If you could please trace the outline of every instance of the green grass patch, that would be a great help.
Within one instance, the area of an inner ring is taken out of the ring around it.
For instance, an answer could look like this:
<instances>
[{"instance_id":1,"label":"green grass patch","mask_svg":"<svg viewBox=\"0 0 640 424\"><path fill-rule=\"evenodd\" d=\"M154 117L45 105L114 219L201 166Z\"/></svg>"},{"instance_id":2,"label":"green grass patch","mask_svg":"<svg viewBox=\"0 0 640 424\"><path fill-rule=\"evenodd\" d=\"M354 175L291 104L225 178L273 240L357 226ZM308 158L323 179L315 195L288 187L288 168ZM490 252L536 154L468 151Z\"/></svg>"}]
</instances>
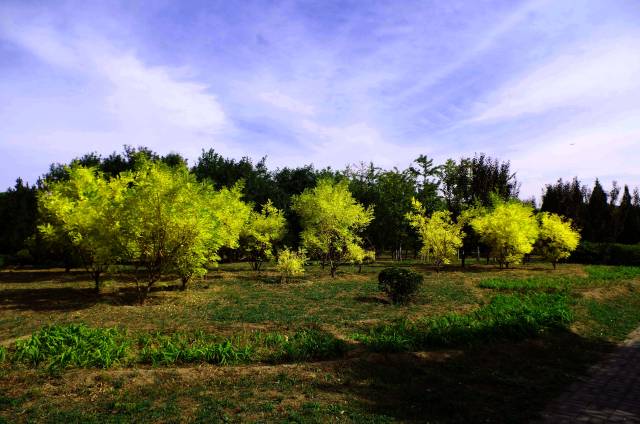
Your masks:
<instances>
[{"instance_id":1,"label":"green grass patch","mask_svg":"<svg viewBox=\"0 0 640 424\"><path fill-rule=\"evenodd\" d=\"M129 352L130 344L123 332L116 328L92 328L82 324L48 326L33 334L29 339L15 341L14 361L30 364L35 366L44 365L50 369L54 369L70 367L92 367L107 368L122 361L126 360Z\"/></svg>"},{"instance_id":2,"label":"green grass patch","mask_svg":"<svg viewBox=\"0 0 640 424\"><path fill-rule=\"evenodd\" d=\"M640 277L640 266L608 266L590 265L583 267L591 279L604 280L632 280Z\"/></svg>"},{"instance_id":3,"label":"green grass patch","mask_svg":"<svg viewBox=\"0 0 640 424\"><path fill-rule=\"evenodd\" d=\"M277 333L258 333L254 336L257 343L261 344L268 349L267 360L274 362L298 361L311 360L320 360L341 357L347 350L347 344L343 341L324 331L314 328L298 330L291 336L284 335Z\"/></svg>"},{"instance_id":4,"label":"green grass patch","mask_svg":"<svg viewBox=\"0 0 640 424\"><path fill-rule=\"evenodd\" d=\"M604 300L586 299L580 302L581 309L581 313L587 315L583 318L589 322L585 336L613 341L623 341L628 335L628 334L640 325L640 293L636 291L631 292L633 293Z\"/></svg>"},{"instance_id":5,"label":"green grass patch","mask_svg":"<svg viewBox=\"0 0 640 424\"><path fill-rule=\"evenodd\" d=\"M354 335L354 339L361 341L371 349L377 351L406 351L435 346L445 346L466 344L494 339L517 339L538 335L546 329L564 327L572 321L573 317L566 295L556 294L537 293L525 296L511 295L498 295L488 304L471 313L465 314L452 313L437 317L426 318L412 322L404 320L393 324L387 324L375 327L368 332Z\"/></svg>"},{"instance_id":6,"label":"green grass patch","mask_svg":"<svg viewBox=\"0 0 640 424\"><path fill-rule=\"evenodd\" d=\"M6 360L7 356L7 350L4 346L0 346L0 363L2 363Z\"/></svg>"},{"instance_id":7,"label":"green grass patch","mask_svg":"<svg viewBox=\"0 0 640 424\"><path fill-rule=\"evenodd\" d=\"M559 291L588 283L588 279L577 277L547 277L511 278L496 277L481 280L479 284L480 288L503 290L520 290L524 291L533 290L555 290Z\"/></svg>"}]
</instances>

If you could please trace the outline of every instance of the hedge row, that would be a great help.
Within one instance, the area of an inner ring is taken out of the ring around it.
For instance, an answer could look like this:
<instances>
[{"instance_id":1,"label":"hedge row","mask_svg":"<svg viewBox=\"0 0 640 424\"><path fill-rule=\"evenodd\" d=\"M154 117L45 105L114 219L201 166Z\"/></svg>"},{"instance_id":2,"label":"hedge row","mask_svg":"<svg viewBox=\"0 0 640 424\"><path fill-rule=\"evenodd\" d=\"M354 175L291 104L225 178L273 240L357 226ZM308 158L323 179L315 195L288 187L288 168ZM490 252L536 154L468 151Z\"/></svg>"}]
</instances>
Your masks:
<instances>
[{"instance_id":1,"label":"hedge row","mask_svg":"<svg viewBox=\"0 0 640 424\"><path fill-rule=\"evenodd\" d=\"M589 264L619 265L640 266L640 244L631 245L612 243L602 243L582 242L569 258L569 262Z\"/></svg>"}]
</instances>

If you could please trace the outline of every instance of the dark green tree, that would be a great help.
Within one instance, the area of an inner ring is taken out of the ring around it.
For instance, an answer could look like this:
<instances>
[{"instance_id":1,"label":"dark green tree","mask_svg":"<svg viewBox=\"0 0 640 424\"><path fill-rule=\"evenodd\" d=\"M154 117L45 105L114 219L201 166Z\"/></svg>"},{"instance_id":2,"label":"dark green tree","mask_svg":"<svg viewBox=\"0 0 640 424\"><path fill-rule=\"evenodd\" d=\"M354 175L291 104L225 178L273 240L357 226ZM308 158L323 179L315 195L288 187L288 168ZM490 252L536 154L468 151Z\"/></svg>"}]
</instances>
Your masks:
<instances>
[{"instance_id":1,"label":"dark green tree","mask_svg":"<svg viewBox=\"0 0 640 424\"><path fill-rule=\"evenodd\" d=\"M595 184L588 202L586 214L587 218L584 235L585 240L595 242L602 242L611 241L615 237L612 232L611 223L611 211L608 202L608 196L597 178Z\"/></svg>"}]
</instances>

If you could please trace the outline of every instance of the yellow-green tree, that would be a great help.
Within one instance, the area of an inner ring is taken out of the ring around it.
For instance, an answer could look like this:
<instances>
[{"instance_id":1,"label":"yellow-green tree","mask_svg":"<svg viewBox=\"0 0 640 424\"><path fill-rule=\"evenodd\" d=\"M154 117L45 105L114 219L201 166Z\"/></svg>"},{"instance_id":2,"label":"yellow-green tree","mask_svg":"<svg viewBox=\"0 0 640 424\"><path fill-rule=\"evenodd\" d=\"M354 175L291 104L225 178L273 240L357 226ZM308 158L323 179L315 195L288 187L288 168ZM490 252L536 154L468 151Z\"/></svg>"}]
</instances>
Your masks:
<instances>
[{"instance_id":1,"label":"yellow-green tree","mask_svg":"<svg viewBox=\"0 0 640 424\"><path fill-rule=\"evenodd\" d=\"M438 272L443 265L451 263L451 259L456 256L458 250L463 244L463 239L465 235L462 231L462 225L451 220L451 213L447 211L437 211L427 218L425 208L415 197L412 201L412 212L408 213L406 217L410 224L417 232L422 242L421 255L430 259L435 266Z\"/></svg>"},{"instance_id":2,"label":"yellow-green tree","mask_svg":"<svg viewBox=\"0 0 640 424\"><path fill-rule=\"evenodd\" d=\"M552 263L555 270L559 260L564 259L569 257L572 251L576 249L580 240L580 233L572 227L572 223L570 219L566 219L556 214L544 212L538 215L540 225L538 243L540 251L544 257Z\"/></svg>"},{"instance_id":3,"label":"yellow-green tree","mask_svg":"<svg viewBox=\"0 0 640 424\"><path fill-rule=\"evenodd\" d=\"M493 255L498 262L501 268L512 263L520 263L524 255L531 252L538 236L538 226L533 211L533 207L515 200L507 202L496 200L492 208L488 210L477 210L475 216L470 217L470 225L479 236L481 241L490 247Z\"/></svg>"},{"instance_id":4,"label":"yellow-green tree","mask_svg":"<svg viewBox=\"0 0 640 424\"><path fill-rule=\"evenodd\" d=\"M101 275L112 265L118 261L120 253L119 247L116 241L120 225L118 213L128 183L127 179L115 178L107 180L96 169L79 166L66 167L69 179L51 183L40 193L38 198L40 213L43 222L38 228L45 238L54 243L73 247L87 270L91 274L95 284L95 290L99 292Z\"/></svg>"},{"instance_id":5,"label":"yellow-green tree","mask_svg":"<svg viewBox=\"0 0 640 424\"><path fill-rule=\"evenodd\" d=\"M194 184L193 175L189 174L189 183L186 191L191 193L191 206L197 220L198 236L193 238L191 244L184 245L178 252L174 266L181 279L183 291L193 278L204 276L207 272L207 267L215 265L220 258L218 252L221 247L225 247L233 249L239 247L239 236L251 211L250 206L242 201L242 184L237 184L230 188L224 187L217 191L207 182Z\"/></svg>"},{"instance_id":6,"label":"yellow-green tree","mask_svg":"<svg viewBox=\"0 0 640 424\"><path fill-rule=\"evenodd\" d=\"M145 163L131 175L131 183L120 211L122 230L118 234L126 262L134 264L140 303L144 301L153 284L169 272L178 272L184 285L194 276L204 274L208 264L213 264L219 259L217 252L221 246L237 247L239 233L247 218L249 208L241 199L241 186L215 191L210 184L198 182L185 166L170 167L161 163Z\"/></svg>"},{"instance_id":7,"label":"yellow-green tree","mask_svg":"<svg viewBox=\"0 0 640 424\"><path fill-rule=\"evenodd\" d=\"M347 180L336 182L330 179L324 178L319 180L315 188L306 190L300 195L293 197L292 208L301 218L303 229L301 236L303 246L311 253L319 258L325 263L329 264L332 277L335 277L337 267L349 257L359 256L363 239L357 234L365 229L373 218L373 209L364 207L356 202L349 190Z\"/></svg>"},{"instance_id":8,"label":"yellow-green tree","mask_svg":"<svg viewBox=\"0 0 640 424\"><path fill-rule=\"evenodd\" d=\"M251 210L248 220L242 230L240 237L240 244L245 257L251 261L253 270L259 271L263 262L273 259L273 245L284 237L286 230L286 219L283 212L276 208L269 199L260 212Z\"/></svg>"}]
</instances>

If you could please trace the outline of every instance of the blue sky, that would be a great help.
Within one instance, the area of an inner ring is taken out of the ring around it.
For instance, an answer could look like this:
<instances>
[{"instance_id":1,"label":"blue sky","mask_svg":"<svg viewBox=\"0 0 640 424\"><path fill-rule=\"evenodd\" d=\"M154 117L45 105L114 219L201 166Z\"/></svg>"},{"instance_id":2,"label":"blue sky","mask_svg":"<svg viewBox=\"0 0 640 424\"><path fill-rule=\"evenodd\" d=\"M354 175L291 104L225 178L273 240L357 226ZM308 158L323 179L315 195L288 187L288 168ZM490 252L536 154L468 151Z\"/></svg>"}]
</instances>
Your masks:
<instances>
[{"instance_id":1,"label":"blue sky","mask_svg":"<svg viewBox=\"0 0 640 424\"><path fill-rule=\"evenodd\" d=\"M440 161L481 152L511 161L522 183L522 196L540 195L543 184L578 175L587 183L596 178L640 186L640 0L419 1L265 1L43 2L3 0L0 5L0 187L10 186L19 175L32 183L53 162L64 162L89 151L107 154L127 144L147 146L162 154L175 151L185 154L192 164L202 149L212 147L226 156L268 157L268 167L312 163L336 168L371 160L382 167L405 167L422 152Z\"/></svg>"}]
</instances>

